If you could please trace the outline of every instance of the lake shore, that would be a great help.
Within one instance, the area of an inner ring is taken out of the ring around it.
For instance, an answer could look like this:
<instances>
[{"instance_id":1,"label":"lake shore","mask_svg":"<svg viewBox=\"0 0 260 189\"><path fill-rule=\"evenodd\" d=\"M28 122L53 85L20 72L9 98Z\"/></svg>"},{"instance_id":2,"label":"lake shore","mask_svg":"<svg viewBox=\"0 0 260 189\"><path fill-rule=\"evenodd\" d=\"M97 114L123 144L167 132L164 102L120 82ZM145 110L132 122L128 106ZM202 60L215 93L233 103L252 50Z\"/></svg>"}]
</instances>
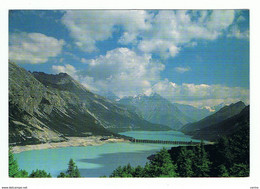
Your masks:
<instances>
[{"instance_id":1,"label":"lake shore","mask_svg":"<svg viewBox=\"0 0 260 189\"><path fill-rule=\"evenodd\" d=\"M91 136L89 137L66 137L68 140L69 141L51 143L37 144L33 145L17 146L13 146L12 148L12 152L14 153L18 153L26 151L35 150L49 149L58 148L68 147L85 146L91 146L102 145L108 143L129 142L130 141L120 138L110 138L106 140L100 140L104 137L100 136Z\"/></svg>"}]
</instances>

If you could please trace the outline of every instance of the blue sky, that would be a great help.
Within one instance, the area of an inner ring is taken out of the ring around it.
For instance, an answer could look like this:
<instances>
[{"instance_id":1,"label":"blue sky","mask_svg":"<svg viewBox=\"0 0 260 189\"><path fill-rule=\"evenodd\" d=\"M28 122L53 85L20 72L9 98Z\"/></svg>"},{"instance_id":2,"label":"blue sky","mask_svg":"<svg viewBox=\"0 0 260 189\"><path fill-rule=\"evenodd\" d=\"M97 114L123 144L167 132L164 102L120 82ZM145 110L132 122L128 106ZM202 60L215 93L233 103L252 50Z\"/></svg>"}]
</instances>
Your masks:
<instances>
[{"instance_id":1,"label":"blue sky","mask_svg":"<svg viewBox=\"0 0 260 189\"><path fill-rule=\"evenodd\" d=\"M221 103L229 103L241 100L249 104L249 10L243 10L141 10L82 10L50 11L17 10L9 12L9 59L30 71L42 71L48 73L66 72L94 92L111 91L120 97L137 95L141 93L149 94L156 92L173 102L177 102L200 107L211 106Z\"/></svg>"}]
</instances>

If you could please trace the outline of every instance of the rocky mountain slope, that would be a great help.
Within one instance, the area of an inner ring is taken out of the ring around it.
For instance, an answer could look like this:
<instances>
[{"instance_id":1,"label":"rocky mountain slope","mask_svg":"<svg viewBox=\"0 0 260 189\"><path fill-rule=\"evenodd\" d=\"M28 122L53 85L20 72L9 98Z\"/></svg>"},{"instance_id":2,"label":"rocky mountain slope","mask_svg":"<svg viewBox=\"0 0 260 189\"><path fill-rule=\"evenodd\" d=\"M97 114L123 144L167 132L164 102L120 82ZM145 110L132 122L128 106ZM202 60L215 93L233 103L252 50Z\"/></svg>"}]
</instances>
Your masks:
<instances>
[{"instance_id":1,"label":"rocky mountain slope","mask_svg":"<svg viewBox=\"0 0 260 189\"><path fill-rule=\"evenodd\" d=\"M228 136L234 133L238 128L247 127L249 126L249 106L246 106L240 113L233 116L225 120L209 126L199 130L197 130L192 134L193 138L208 140L213 141L218 139L223 136Z\"/></svg>"},{"instance_id":2,"label":"rocky mountain slope","mask_svg":"<svg viewBox=\"0 0 260 189\"><path fill-rule=\"evenodd\" d=\"M126 108L91 92L67 74L63 73L55 75L47 74L40 72L31 73L20 67L14 63L9 63L9 140L10 144L30 144L61 141L66 140L66 136L110 135L116 135L115 132L130 130L167 130L170 128L163 125L153 124L139 117L137 114L130 111Z\"/></svg>"},{"instance_id":3,"label":"rocky mountain slope","mask_svg":"<svg viewBox=\"0 0 260 189\"><path fill-rule=\"evenodd\" d=\"M173 129L178 129L185 124L195 121L193 119L183 113L173 104L156 93L154 93L149 96L142 94L144 95L139 95L136 97L124 97L117 102L128 106L129 107L144 118L150 122L160 124L166 125L172 128Z\"/></svg>"},{"instance_id":4,"label":"rocky mountain slope","mask_svg":"<svg viewBox=\"0 0 260 189\"><path fill-rule=\"evenodd\" d=\"M239 102L232 104L228 106L225 106L215 113L197 122L189 124L184 125L180 130L186 134L193 135L195 132L207 127L210 127L221 122L238 114L246 107L244 103L240 101Z\"/></svg>"},{"instance_id":5,"label":"rocky mountain slope","mask_svg":"<svg viewBox=\"0 0 260 189\"><path fill-rule=\"evenodd\" d=\"M198 108L188 105L176 103L173 103L178 109L186 115L193 119L194 121L198 121L210 115L211 114L212 114L209 110L204 108L202 109Z\"/></svg>"}]
</instances>

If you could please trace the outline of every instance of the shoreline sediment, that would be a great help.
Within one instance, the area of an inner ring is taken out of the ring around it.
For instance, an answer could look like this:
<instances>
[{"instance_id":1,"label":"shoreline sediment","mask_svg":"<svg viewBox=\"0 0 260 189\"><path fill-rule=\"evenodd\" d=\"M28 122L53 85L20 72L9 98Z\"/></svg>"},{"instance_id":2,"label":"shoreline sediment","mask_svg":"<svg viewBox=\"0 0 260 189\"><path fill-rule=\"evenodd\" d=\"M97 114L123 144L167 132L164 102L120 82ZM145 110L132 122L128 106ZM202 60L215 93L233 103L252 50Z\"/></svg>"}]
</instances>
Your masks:
<instances>
[{"instance_id":1,"label":"shoreline sediment","mask_svg":"<svg viewBox=\"0 0 260 189\"><path fill-rule=\"evenodd\" d=\"M94 146L101 145L109 143L125 142L129 142L128 140L120 138L110 138L106 140L101 140L102 138L102 136L92 136L88 137L66 137L68 140L69 141L51 143L37 144L33 145L17 146L13 146L11 150L14 153L20 153L26 151L35 150L50 149L67 147L71 147L88 146Z\"/></svg>"}]
</instances>

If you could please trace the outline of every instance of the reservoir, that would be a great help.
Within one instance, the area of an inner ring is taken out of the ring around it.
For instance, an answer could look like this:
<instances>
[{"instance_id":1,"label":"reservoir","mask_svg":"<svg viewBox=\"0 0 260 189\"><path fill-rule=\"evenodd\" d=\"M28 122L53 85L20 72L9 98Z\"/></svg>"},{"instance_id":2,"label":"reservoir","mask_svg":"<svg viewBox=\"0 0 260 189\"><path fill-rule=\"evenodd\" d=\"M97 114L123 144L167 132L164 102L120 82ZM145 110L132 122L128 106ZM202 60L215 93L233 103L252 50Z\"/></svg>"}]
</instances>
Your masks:
<instances>
[{"instance_id":1,"label":"reservoir","mask_svg":"<svg viewBox=\"0 0 260 189\"><path fill-rule=\"evenodd\" d=\"M78 167L82 177L93 177L108 176L119 166L123 166L129 163L133 166L139 165L144 166L147 161L148 163L147 157L155 153L164 147L169 148L173 147L175 145L157 144L147 144L126 142L124 143L108 143L103 145L97 146L73 147L68 147L52 149L34 150L22 152L15 155L20 168L26 170L30 174L32 170L43 169L48 173L55 177L61 172L65 172L67 169L69 160L72 158ZM169 140L186 141L199 141L193 139L189 136L177 131L127 131L119 134L121 134L133 137L137 139Z\"/></svg>"}]
</instances>

